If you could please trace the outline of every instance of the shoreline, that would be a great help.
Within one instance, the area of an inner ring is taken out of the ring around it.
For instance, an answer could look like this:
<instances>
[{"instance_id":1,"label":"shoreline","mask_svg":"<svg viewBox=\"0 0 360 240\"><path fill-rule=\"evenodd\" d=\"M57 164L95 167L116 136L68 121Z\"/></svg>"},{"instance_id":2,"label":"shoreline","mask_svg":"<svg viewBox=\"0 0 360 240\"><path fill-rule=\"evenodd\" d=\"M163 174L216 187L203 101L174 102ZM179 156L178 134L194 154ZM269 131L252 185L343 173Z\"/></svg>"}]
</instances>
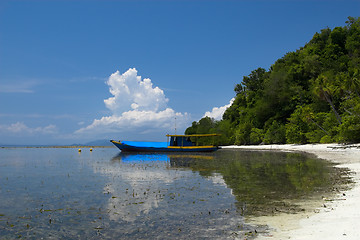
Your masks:
<instances>
[{"instance_id":1,"label":"shoreline","mask_svg":"<svg viewBox=\"0 0 360 240\"><path fill-rule=\"evenodd\" d=\"M314 211L308 212L293 214L282 214L249 219L252 224L268 225L271 231L267 233L259 233L256 239L305 239L360 239L360 157L360 144L345 145L337 144L317 144L295 145L285 144L287 145L269 145L231 146L221 147L225 149L261 150L301 152L314 154L319 158L328 160L336 164L337 167L350 169L351 174L350 176L353 182L349 189L336 195L331 201L324 199L320 199L304 203L309 205Z\"/></svg>"}]
</instances>

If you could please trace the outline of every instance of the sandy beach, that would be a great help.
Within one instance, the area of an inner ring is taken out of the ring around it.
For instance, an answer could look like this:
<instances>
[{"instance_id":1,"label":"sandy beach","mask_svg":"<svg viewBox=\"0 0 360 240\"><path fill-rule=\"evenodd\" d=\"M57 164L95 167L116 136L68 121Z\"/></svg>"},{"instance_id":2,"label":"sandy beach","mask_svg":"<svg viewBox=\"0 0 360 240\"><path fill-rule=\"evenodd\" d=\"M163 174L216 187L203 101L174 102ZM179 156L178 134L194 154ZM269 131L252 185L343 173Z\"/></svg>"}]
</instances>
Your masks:
<instances>
[{"instance_id":1,"label":"sandy beach","mask_svg":"<svg viewBox=\"0 0 360 240\"><path fill-rule=\"evenodd\" d=\"M320 158L329 160L337 164L337 167L342 167L350 169L351 173L351 179L355 182L351 185L351 189L340 193L332 199L322 199L309 203L312 210L303 213L293 214L281 214L274 216L261 217L250 220L255 224L265 224L269 226L272 231L258 234L258 239L328 239L360 239L360 144L345 145L335 144L309 144L307 145L270 145L248 146L229 146L223 148L233 148L251 150L297 151L311 153Z\"/></svg>"}]
</instances>

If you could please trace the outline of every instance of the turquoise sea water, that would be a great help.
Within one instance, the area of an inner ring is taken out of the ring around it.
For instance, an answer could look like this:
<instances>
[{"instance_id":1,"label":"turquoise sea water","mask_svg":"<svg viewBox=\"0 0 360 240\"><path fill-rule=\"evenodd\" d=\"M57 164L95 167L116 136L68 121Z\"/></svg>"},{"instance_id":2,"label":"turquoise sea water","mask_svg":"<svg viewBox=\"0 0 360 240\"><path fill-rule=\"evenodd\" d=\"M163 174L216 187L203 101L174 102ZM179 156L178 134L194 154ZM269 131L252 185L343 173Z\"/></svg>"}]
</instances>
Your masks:
<instances>
[{"instance_id":1,"label":"turquoise sea water","mask_svg":"<svg viewBox=\"0 0 360 240\"><path fill-rule=\"evenodd\" d=\"M246 223L246 216L272 215L281 212L295 213L303 210L295 201L332 193L335 185L341 183L343 173L328 162L305 155L293 153L255 152L224 150L206 154L122 154L115 148L95 148L91 153L87 147L79 153L75 148L0 148L0 239L26 238L31 239L188 239L210 238L215 239L256 238L256 232L268 232L267 226L256 226Z\"/></svg>"}]
</instances>

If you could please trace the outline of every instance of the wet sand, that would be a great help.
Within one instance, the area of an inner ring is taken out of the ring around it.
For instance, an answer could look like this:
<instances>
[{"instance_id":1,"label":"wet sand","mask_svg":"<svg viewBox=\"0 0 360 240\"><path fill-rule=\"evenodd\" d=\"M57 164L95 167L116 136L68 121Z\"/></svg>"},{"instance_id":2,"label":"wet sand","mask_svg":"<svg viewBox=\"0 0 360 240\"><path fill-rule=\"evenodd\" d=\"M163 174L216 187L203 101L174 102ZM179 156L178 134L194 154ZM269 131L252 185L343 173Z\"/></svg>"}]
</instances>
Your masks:
<instances>
[{"instance_id":1,"label":"wet sand","mask_svg":"<svg viewBox=\"0 0 360 240\"><path fill-rule=\"evenodd\" d=\"M259 233L257 239L334 239L360 239L360 144L345 145L335 144L309 144L307 145L271 145L249 146L228 146L223 148L233 148L251 150L299 151L314 154L320 158L329 160L337 164L337 167L342 167L350 169L353 183L350 190L344 192L340 192L331 199L315 199L309 202L303 203L311 210L296 214L281 214L274 216L261 217L249 220L255 224L265 224L269 226L272 231L264 233Z\"/></svg>"}]
</instances>

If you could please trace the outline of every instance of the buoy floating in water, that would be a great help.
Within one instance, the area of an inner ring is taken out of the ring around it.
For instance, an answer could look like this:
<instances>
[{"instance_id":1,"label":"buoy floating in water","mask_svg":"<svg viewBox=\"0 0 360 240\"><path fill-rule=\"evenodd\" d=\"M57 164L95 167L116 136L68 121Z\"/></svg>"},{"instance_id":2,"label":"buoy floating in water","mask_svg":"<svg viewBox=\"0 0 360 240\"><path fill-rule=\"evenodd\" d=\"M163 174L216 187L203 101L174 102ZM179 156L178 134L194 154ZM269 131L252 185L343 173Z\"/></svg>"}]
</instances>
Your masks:
<instances>
[{"instance_id":1,"label":"buoy floating in water","mask_svg":"<svg viewBox=\"0 0 360 240\"><path fill-rule=\"evenodd\" d=\"M93 151L92 147L91 149L90 147L90 151Z\"/></svg>"},{"instance_id":2,"label":"buoy floating in water","mask_svg":"<svg viewBox=\"0 0 360 240\"><path fill-rule=\"evenodd\" d=\"M81 149L78 149L78 152L81 152Z\"/></svg>"}]
</instances>

